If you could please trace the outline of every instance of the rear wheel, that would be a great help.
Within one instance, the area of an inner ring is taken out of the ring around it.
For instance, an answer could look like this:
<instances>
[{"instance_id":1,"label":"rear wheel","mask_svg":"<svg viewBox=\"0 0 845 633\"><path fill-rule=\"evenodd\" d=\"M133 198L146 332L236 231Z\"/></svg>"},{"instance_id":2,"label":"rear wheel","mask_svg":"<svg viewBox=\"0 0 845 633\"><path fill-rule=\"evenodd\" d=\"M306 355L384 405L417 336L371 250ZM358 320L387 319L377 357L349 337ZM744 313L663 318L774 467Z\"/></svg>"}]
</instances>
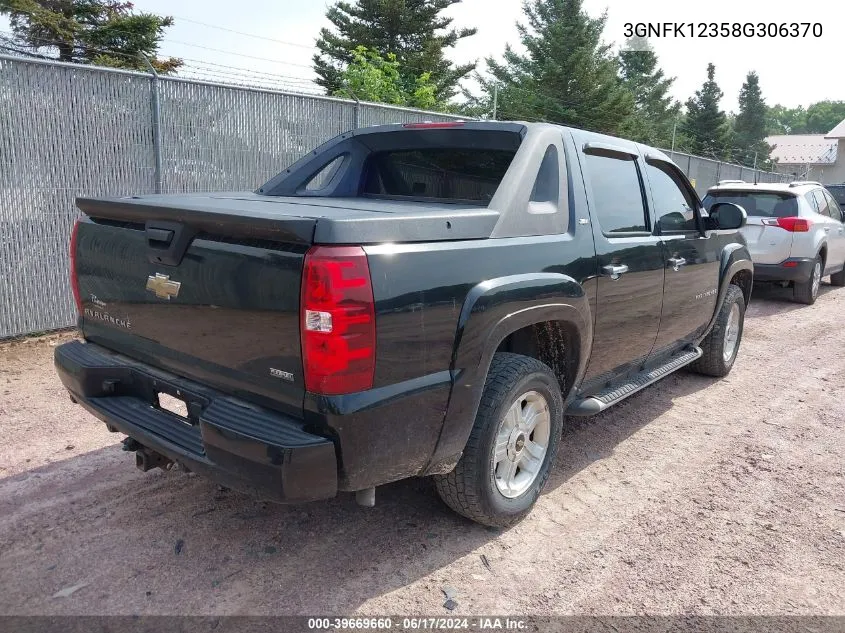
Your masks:
<instances>
[{"instance_id":1,"label":"rear wheel","mask_svg":"<svg viewBox=\"0 0 845 633\"><path fill-rule=\"evenodd\" d=\"M451 473L433 476L438 493L446 504L461 515L486 525L504 527L514 524L528 513L544 487L554 463L563 423L563 400L556 377L550 368L536 359L511 353L500 353L495 355L488 374L477 416L462 457Z\"/></svg>"},{"instance_id":2,"label":"rear wheel","mask_svg":"<svg viewBox=\"0 0 845 633\"><path fill-rule=\"evenodd\" d=\"M817 256L813 263L813 266L810 272L809 277L806 281L799 282L795 282L793 292L793 297L795 301L809 305L815 303L819 293L823 268L823 263L821 257Z\"/></svg>"},{"instance_id":3,"label":"rear wheel","mask_svg":"<svg viewBox=\"0 0 845 633\"><path fill-rule=\"evenodd\" d=\"M725 298L712 330L705 338L701 345L703 353L701 357L690 366L692 370L702 374L719 377L723 377L729 373L735 361L739 348L744 327L745 305L744 295L738 286L731 284L728 288Z\"/></svg>"}]
</instances>

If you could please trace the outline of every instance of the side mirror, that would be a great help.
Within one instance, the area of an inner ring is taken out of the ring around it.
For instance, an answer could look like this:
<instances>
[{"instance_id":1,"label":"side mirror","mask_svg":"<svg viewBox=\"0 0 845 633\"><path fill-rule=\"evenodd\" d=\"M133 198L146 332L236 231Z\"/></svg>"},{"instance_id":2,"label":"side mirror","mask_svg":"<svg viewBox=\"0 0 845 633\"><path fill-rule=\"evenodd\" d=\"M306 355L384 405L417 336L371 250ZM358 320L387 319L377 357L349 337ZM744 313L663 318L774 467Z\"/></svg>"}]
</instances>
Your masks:
<instances>
[{"instance_id":1,"label":"side mirror","mask_svg":"<svg viewBox=\"0 0 845 633\"><path fill-rule=\"evenodd\" d=\"M745 226L747 222L747 213L741 206L731 203L725 202L721 202L713 205L710 210L706 228L710 230L732 230L739 229Z\"/></svg>"},{"instance_id":2,"label":"side mirror","mask_svg":"<svg viewBox=\"0 0 845 633\"><path fill-rule=\"evenodd\" d=\"M687 220L681 212L672 212L659 217L659 224L661 231L674 231L683 230L687 222Z\"/></svg>"}]
</instances>

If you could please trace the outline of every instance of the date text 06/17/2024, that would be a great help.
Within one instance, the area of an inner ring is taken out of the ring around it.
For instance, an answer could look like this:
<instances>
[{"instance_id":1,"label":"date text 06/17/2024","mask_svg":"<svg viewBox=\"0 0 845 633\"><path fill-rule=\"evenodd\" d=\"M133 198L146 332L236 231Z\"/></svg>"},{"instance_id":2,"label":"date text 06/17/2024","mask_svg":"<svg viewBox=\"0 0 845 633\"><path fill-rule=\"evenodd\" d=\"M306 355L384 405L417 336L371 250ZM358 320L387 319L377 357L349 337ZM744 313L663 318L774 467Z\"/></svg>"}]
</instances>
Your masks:
<instances>
[{"instance_id":1,"label":"date text 06/17/2024","mask_svg":"<svg viewBox=\"0 0 845 633\"><path fill-rule=\"evenodd\" d=\"M816 22L789 22L779 23L769 22L743 22L643 22L633 23L629 22L624 24L623 36L627 38L636 37L675 38L737 38L741 37L752 38L800 38L813 37L818 38L823 35L823 24Z\"/></svg>"}]
</instances>

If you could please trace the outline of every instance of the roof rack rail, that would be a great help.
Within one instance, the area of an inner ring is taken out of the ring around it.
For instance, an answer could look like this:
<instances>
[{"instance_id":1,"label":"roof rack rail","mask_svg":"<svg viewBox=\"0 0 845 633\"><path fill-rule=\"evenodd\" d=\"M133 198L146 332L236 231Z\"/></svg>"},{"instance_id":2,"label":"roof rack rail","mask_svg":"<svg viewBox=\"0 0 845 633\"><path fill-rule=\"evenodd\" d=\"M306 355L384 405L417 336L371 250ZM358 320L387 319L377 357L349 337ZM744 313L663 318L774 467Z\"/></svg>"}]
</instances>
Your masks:
<instances>
[{"instance_id":1,"label":"roof rack rail","mask_svg":"<svg viewBox=\"0 0 845 633\"><path fill-rule=\"evenodd\" d=\"M725 179L727 180L722 180L718 181L717 186L721 186L727 184L747 184L746 181L737 179Z\"/></svg>"},{"instance_id":2,"label":"roof rack rail","mask_svg":"<svg viewBox=\"0 0 845 633\"><path fill-rule=\"evenodd\" d=\"M819 182L815 181L794 181L789 184L789 187L793 187L809 185L814 185L821 186L823 185Z\"/></svg>"}]
</instances>

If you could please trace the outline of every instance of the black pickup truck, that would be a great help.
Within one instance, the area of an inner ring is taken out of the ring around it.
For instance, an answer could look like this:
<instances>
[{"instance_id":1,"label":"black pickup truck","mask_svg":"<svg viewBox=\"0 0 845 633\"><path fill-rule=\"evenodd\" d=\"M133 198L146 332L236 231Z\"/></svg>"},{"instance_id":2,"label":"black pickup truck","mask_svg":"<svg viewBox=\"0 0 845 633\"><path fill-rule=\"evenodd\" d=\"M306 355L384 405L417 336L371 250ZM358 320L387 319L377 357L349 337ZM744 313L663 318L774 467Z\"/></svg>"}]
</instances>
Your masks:
<instances>
[{"instance_id":1,"label":"black pickup truck","mask_svg":"<svg viewBox=\"0 0 845 633\"><path fill-rule=\"evenodd\" d=\"M376 486L412 476L434 476L442 500L464 516L489 525L509 525L529 512L549 476L566 416L594 415L683 366L714 376L727 375L736 359L752 285L752 262L738 230L745 222L744 210L732 204L717 205L707 213L683 173L660 151L624 140L553 125L506 122L449 122L381 126L347 132L319 147L253 192L77 199L82 213L71 239L72 280L82 338L56 348L55 366L71 397L125 438L141 469L178 465L266 499L289 503L316 500L353 490L362 505L374 504Z\"/></svg>"}]
</instances>

